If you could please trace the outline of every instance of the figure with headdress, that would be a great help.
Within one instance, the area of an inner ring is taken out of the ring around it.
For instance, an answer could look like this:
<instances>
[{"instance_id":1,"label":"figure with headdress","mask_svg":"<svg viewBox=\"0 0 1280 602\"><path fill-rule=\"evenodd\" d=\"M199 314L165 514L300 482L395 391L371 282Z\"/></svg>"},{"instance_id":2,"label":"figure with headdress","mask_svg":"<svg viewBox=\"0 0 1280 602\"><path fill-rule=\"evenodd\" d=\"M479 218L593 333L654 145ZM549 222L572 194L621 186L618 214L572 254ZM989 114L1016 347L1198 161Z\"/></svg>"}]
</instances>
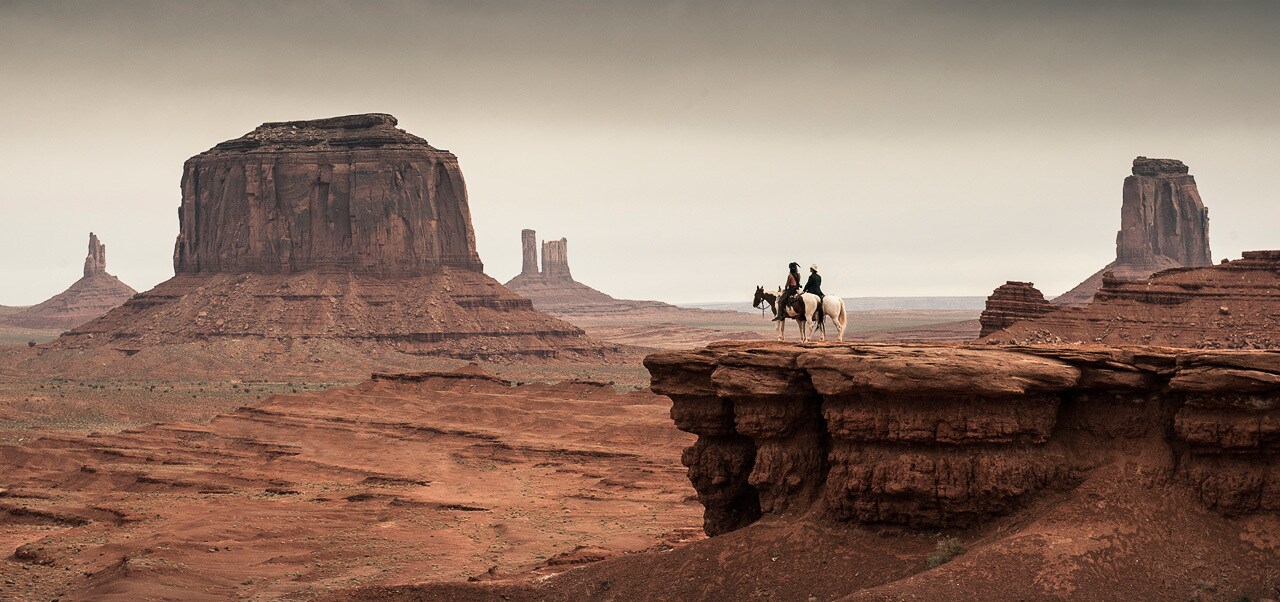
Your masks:
<instances>
[{"instance_id":1,"label":"figure with headdress","mask_svg":"<svg viewBox=\"0 0 1280 602\"><path fill-rule=\"evenodd\" d=\"M800 283L799 264L795 262L791 262L788 267L788 273L785 286L781 295L778 301L778 314L773 321L781 321L787 319L786 310L796 294L800 289Z\"/></svg>"}]
</instances>

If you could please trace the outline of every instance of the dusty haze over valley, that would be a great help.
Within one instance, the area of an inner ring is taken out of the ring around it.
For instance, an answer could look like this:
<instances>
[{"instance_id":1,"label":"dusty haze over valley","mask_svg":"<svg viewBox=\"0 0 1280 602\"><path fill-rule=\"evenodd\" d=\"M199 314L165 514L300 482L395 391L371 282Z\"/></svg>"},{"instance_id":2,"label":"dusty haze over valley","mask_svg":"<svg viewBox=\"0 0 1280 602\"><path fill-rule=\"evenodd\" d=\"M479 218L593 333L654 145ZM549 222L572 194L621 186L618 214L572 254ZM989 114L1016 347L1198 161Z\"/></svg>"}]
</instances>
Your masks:
<instances>
[{"instance_id":1,"label":"dusty haze over valley","mask_svg":"<svg viewBox=\"0 0 1280 602\"><path fill-rule=\"evenodd\" d=\"M787 260L826 266L829 289L847 296L984 295L1005 279L1033 280L1050 296L1066 291L1110 258L1119 183L1132 156L1177 157L1194 166L1213 213L1216 259L1267 246L1280 204L1269 176L1279 162L1279 7L1271 2L972 2L769 3L511 3L323 2L225 3L8 1L0 4L0 75L9 91L1 121L6 184L0 192L0 305L34 305L66 287L61 275L78 265L80 240L91 229L112 242L114 274L141 291L167 278L179 194L173 165L262 122L379 111L397 115L404 127L464 157L479 243L491 274L503 282L520 271L517 232L531 227L575 240L578 276L621 298L735 302L755 284L779 284ZM788 204L813 208L781 215Z\"/></svg>"}]
</instances>

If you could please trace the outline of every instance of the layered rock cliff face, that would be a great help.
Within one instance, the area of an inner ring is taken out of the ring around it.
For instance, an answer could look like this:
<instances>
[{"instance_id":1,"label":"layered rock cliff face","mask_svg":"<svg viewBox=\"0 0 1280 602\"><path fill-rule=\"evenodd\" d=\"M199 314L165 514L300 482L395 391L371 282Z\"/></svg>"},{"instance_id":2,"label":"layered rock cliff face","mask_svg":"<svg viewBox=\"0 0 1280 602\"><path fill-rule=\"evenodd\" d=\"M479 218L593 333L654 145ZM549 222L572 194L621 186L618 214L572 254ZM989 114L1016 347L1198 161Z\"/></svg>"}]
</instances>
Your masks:
<instances>
[{"instance_id":1,"label":"layered rock cliff face","mask_svg":"<svg viewBox=\"0 0 1280 602\"><path fill-rule=\"evenodd\" d=\"M1140 156L1133 161L1132 174L1124 180L1122 199L1121 228L1117 235L1117 258L1076 287L1053 300L1054 305L1070 306L1087 304L1102 286L1103 274L1110 272L1115 280L1141 280L1156 272L1172 268L1209 266L1212 262L1208 237L1208 216L1188 167L1180 161L1172 159L1152 159Z\"/></svg>"},{"instance_id":2,"label":"layered rock cliff face","mask_svg":"<svg viewBox=\"0 0 1280 602\"><path fill-rule=\"evenodd\" d=\"M232 340L261 342L258 352L242 351L245 357L212 360L258 362L265 368L306 344L324 341L365 358L381 352L462 358L507 359L601 356L611 350L589 339L581 329L534 310L532 305L481 272L464 184L456 157L398 129L392 115L368 114L316 120L266 123L241 138L222 143L188 160L183 170L179 233L174 258L176 276L99 319L74 330L51 345L54 350L109 349L131 354L160 345Z\"/></svg>"},{"instance_id":3,"label":"layered rock cliff face","mask_svg":"<svg viewBox=\"0 0 1280 602\"><path fill-rule=\"evenodd\" d=\"M265 123L242 137L222 143L188 160L184 165L179 235L175 246L174 263L176 273L289 273L317 269L392 276L415 276L444 267L480 272L483 268L477 253L464 181L455 156L395 127L398 121L389 114L366 114L315 120Z\"/></svg>"},{"instance_id":4,"label":"layered rock cliff face","mask_svg":"<svg viewBox=\"0 0 1280 602\"><path fill-rule=\"evenodd\" d=\"M1009 281L995 289L986 302L986 306L979 319L981 325L980 338L1007 327L1020 320L1033 319L1056 309L1044 298L1042 293L1029 282Z\"/></svg>"},{"instance_id":5,"label":"layered rock cliff face","mask_svg":"<svg viewBox=\"0 0 1280 602\"><path fill-rule=\"evenodd\" d=\"M106 271L106 247L93 232L89 234L88 255L84 262L83 277L75 282L66 290L37 305L21 309L0 317L0 323L32 329L68 330L94 319L121 305L137 292Z\"/></svg>"},{"instance_id":6,"label":"layered rock cliff face","mask_svg":"<svg viewBox=\"0 0 1280 602\"><path fill-rule=\"evenodd\" d=\"M693 351L659 353L645 358L654 391L672 398L671 416L680 429L700 436L681 456L704 510L704 530L713 536L744 527L765 515L803 515L863 524L888 523L920 528L969 527L1014 511L1048 492L1070 490L1097 467L1123 457L1163 458L1147 477L1191 492L1203 507L1227 516L1280 512L1280 352L1178 352L1153 348L1016 347L899 345L796 345L769 343L724 343Z\"/></svg>"},{"instance_id":7,"label":"layered rock cliff face","mask_svg":"<svg viewBox=\"0 0 1280 602\"><path fill-rule=\"evenodd\" d=\"M1243 253L1243 258L1208 267L1166 270L1141 281L1130 281L1106 275L1102 287L1088 306L1063 308L1035 319L1021 321L986 336L984 340L994 343L1088 343L1158 345L1175 347L1241 349L1280 348L1280 251L1252 251Z\"/></svg>"}]
</instances>

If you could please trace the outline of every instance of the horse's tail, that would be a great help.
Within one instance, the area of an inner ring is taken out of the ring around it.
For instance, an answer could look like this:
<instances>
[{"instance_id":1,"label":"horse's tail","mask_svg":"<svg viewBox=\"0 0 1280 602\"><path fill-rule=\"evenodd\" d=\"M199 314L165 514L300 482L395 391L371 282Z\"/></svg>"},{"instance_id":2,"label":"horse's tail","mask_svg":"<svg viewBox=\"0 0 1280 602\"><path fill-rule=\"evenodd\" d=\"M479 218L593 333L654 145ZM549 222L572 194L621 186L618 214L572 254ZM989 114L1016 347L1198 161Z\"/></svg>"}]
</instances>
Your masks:
<instances>
[{"instance_id":1,"label":"horse's tail","mask_svg":"<svg viewBox=\"0 0 1280 602\"><path fill-rule=\"evenodd\" d=\"M844 329L847 325L847 314L845 304L842 298L840 302L839 312L837 321L837 325L840 329Z\"/></svg>"}]
</instances>

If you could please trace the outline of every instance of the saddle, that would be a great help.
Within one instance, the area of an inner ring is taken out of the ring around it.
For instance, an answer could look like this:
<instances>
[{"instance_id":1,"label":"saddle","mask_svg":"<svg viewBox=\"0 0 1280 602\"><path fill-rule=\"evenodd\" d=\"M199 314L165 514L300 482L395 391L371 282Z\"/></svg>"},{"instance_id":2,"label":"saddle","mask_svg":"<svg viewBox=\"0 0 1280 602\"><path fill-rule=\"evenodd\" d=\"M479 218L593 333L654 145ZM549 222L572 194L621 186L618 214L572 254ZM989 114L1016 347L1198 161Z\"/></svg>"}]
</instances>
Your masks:
<instances>
[{"instance_id":1,"label":"saddle","mask_svg":"<svg viewBox=\"0 0 1280 602\"><path fill-rule=\"evenodd\" d=\"M793 298L789 302L789 307L796 315L804 320L809 319L805 312L805 308L803 299L800 293L796 293Z\"/></svg>"}]
</instances>

